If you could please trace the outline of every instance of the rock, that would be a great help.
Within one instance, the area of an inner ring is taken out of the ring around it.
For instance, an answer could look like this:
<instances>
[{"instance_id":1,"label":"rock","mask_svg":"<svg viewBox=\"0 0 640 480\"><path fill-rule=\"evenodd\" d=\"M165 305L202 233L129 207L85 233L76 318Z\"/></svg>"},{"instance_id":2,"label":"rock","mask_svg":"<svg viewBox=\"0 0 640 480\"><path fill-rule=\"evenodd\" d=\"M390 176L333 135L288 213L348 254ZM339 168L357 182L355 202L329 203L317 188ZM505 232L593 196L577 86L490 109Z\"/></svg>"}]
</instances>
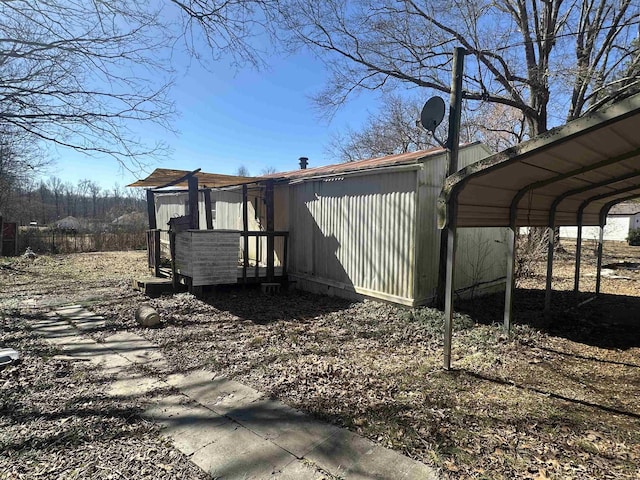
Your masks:
<instances>
[{"instance_id":1,"label":"rock","mask_svg":"<svg viewBox=\"0 0 640 480\"><path fill-rule=\"evenodd\" d=\"M22 254L23 258L32 259L37 257L37 256L30 247L27 247L23 255Z\"/></svg>"},{"instance_id":2,"label":"rock","mask_svg":"<svg viewBox=\"0 0 640 480\"><path fill-rule=\"evenodd\" d=\"M148 327L152 327L158 325L160 322L160 317L157 311L151 307L147 305L143 305L138 307L135 313L135 317L138 323L143 326Z\"/></svg>"}]
</instances>

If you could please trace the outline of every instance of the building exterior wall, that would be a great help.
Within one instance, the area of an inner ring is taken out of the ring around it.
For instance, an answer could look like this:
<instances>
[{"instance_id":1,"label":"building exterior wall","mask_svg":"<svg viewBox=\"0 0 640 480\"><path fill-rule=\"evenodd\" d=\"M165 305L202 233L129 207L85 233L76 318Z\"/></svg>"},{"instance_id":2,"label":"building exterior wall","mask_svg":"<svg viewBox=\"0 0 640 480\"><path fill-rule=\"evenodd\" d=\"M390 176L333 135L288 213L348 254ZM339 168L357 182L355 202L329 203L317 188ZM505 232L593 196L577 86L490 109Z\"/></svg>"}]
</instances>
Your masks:
<instances>
[{"instance_id":1,"label":"building exterior wall","mask_svg":"<svg viewBox=\"0 0 640 480\"><path fill-rule=\"evenodd\" d=\"M417 186L419 209L417 228L417 267L414 304L428 304L435 298L438 281L438 276L441 232L438 228L438 218L437 201L443 186L448 162L446 155L441 155L426 162L419 173ZM457 240L455 278L455 289L460 294L474 294L480 291L490 291L503 287L506 274L507 255L506 228L465 228L457 230ZM474 144L460 149L458 162L460 169L485 158L492 153L482 144Z\"/></svg>"},{"instance_id":2,"label":"building exterior wall","mask_svg":"<svg viewBox=\"0 0 640 480\"><path fill-rule=\"evenodd\" d=\"M630 230L634 221L633 217L627 216L609 216L606 220L604 231L604 240L621 241L626 241ZM599 227L593 226L585 226L582 230L582 238L586 240L597 240L599 237ZM560 227L560 237L576 239L578 226L568 226L566 227Z\"/></svg>"},{"instance_id":3,"label":"building exterior wall","mask_svg":"<svg viewBox=\"0 0 640 480\"><path fill-rule=\"evenodd\" d=\"M415 261L416 169L311 180L289 186L289 216L290 250L288 273L293 278L297 278L301 286L309 282L324 286L315 291L367 295L406 304L413 303L414 265Z\"/></svg>"}]
</instances>

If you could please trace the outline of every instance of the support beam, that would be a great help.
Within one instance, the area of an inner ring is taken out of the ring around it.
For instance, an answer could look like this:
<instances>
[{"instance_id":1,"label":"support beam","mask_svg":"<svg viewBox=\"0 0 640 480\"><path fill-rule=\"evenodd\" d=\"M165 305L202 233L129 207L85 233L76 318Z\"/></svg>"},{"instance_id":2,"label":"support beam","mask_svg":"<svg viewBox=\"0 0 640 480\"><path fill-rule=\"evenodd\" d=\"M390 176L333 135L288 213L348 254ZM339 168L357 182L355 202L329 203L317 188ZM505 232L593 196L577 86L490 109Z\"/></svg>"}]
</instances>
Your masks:
<instances>
[{"instance_id":1,"label":"support beam","mask_svg":"<svg viewBox=\"0 0 640 480\"><path fill-rule=\"evenodd\" d=\"M211 189L204 189L203 191L205 207L205 211L206 225L207 230L213 230L212 204L211 199Z\"/></svg>"},{"instance_id":2,"label":"support beam","mask_svg":"<svg viewBox=\"0 0 640 480\"><path fill-rule=\"evenodd\" d=\"M266 183L265 199L266 205L266 228L267 232L272 232L275 230L274 225L274 184L273 180L267 180ZM274 278L275 266L274 267L275 259L274 251L275 247L275 239L273 235L267 235L267 282L273 282Z\"/></svg>"},{"instance_id":3,"label":"support beam","mask_svg":"<svg viewBox=\"0 0 640 480\"><path fill-rule=\"evenodd\" d=\"M190 225L189 229L199 229L199 222L198 189L198 180L196 176L193 175L188 177L188 199L189 209Z\"/></svg>"},{"instance_id":4,"label":"support beam","mask_svg":"<svg viewBox=\"0 0 640 480\"><path fill-rule=\"evenodd\" d=\"M149 226L149 230L155 230L157 227L157 222L155 208L155 200L154 193L151 189L147 189L146 194L147 207Z\"/></svg>"},{"instance_id":5,"label":"support beam","mask_svg":"<svg viewBox=\"0 0 640 480\"><path fill-rule=\"evenodd\" d=\"M576 245L575 264L574 289L575 295L579 294L580 279L581 263L582 235L583 225L582 226L583 218L581 211L578 218L577 235Z\"/></svg>"},{"instance_id":6,"label":"support beam","mask_svg":"<svg viewBox=\"0 0 640 480\"><path fill-rule=\"evenodd\" d=\"M544 310L545 317L549 317L551 310L552 279L553 275L553 260L555 241L554 226L549 226L547 230L548 236L547 268L546 277L545 299Z\"/></svg>"},{"instance_id":7,"label":"support beam","mask_svg":"<svg viewBox=\"0 0 640 480\"><path fill-rule=\"evenodd\" d=\"M451 370L451 351L452 337L453 315L453 308L455 261L456 238L457 230L455 225L457 212L454 212L450 217L446 230L447 234L447 250L446 271L445 294L445 313L444 336L444 369ZM457 210L453 204L448 210Z\"/></svg>"},{"instance_id":8,"label":"support beam","mask_svg":"<svg viewBox=\"0 0 640 480\"><path fill-rule=\"evenodd\" d=\"M249 263L249 238L247 234L248 230L248 188L246 184L242 186L242 203L243 237L243 283L246 284L247 282L247 270Z\"/></svg>"},{"instance_id":9,"label":"support beam","mask_svg":"<svg viewBox=\"0 0 640 480\"><path fill-rule=\"evenodd\" d=\"M508 249L507 271L506 276L505 298L504 319L503 318L505 331L510 332L512 320L513 304L513 296L515 289L515 273L516 251L517 227L512 225L508 231L507 245Z\"/></svg>"},{"instance_id":10,"label":"support beam","mask_svg":"<svg viewBox=\"0 0 640 480\"><path fill-rule=\"evenodd\" d=\"M596 283L596 287L595 292L598 296L600 292L601 282L601 275L602 265L603 247L604 225L605 224L601 224L599 228L598 248L597 255L597 264Z\"/></svg>"}]
</instances>

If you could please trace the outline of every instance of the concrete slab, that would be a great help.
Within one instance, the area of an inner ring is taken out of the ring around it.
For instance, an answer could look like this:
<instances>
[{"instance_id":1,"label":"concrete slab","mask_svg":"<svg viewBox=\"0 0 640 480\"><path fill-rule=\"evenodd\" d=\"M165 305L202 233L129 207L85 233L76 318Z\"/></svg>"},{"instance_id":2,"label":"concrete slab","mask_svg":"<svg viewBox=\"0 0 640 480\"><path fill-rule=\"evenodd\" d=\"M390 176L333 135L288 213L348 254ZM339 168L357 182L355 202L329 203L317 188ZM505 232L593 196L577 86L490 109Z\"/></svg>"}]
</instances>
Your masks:
<instances>
[{"instance_id":1,"label":"concrete slab","mask_svg":"<svg viewBox=\"0 0 640 480\"><path fill-rule=\"evenodd\" d=\"M148 341L139 335L128 332L120 332L107 338L106 337L103 343L104 346L120 354L133 363L140 364L146 364L156 362L163 363L164 359L157 346Z\"/></svg>"},{"instance_id":2,"label":"concrete slab","mask_svg":"<svg viewBox=\"0 0 640 480\"><path fill-rule=\"evenodd\" d=\"M213 442L194 453L191 460L215 478L232 479L268 479L285 470L288 465L296 460L294 456L272 443L238 425L235 429L230 430L228 434L220 437Z\"/></svg>"},{"instance_id":3,"label":"concrete slab","mask_svg":"<svg viewBox=\"0 0 640 480\"><path fill-rule=\"evenodd\" d=\"M324 422L317 421L309 416L278 401L263 398L252 402L241 408L230 410L227 415L260 436L273 442L293 454L298 458L303 458L307 453L333 435L339 432L339 428Z\"/></svg>"},{"instance_id":4,"label":"concrete slab","mask_svg":"<svg viewBox=\"0 0 640 480\"><path fill-rule=\"evenodd\" d=\"M167 383L178 388L190 397L219 414L226 415L235 410L243 409L250 403L261 398L262 394L256 390L221 376L216 376L212 371L200 370L185 374L178 374L170 375L167 379Z\"/></svg>"},{"instance_id":5,"label":"concrete slab","mask_svg":"<svg viewBox=\"0 0 640 480\"><path fill-rule=\"evenodd\" d=\"M167 385L155 377L141 375L139 376L119 379L112 382L107 391L107 395L115 397L134 397L143 396L152 392L158 392L166 389Z\"/></svg>"},{"instance_id":6,"label":"concrete slab","mask_svg":"<svg viewBox=\"0 0 640 480\"><path fill-rule=\"evenodd\" d=\"M175 447L188 456L216 441L220 438L233 433L239 426L226 417L219 415L199 405L181 414L179 420L161 432L170 437Z\"/></svg>"},{"instance_id":7,"label":"concrete slab","mask_svg":"<svg viewBox=\"0 0 640 480\"><path fill-rule=\"evenodd\" d=\"M273 480L326 480L327 476L320 472L313 466L303 460L299 460L291 463L285 467L282 471L278 472L270 477L269 478Z\"/></svg>"},{"instance_id":8,"label":"concrete slab","mask_svg":"<svg viewBox=\"0 0 640 480\"><path fill-rule=\"evenodd\" d=\"M347 430L341 429L338 433L319 445L306 455L306 458L332 474L350 480L359 480L372 479L435 480L439 479L436 472L430 467L391 450L376 445L372 442Z\"/></svg>"}]
</instances>

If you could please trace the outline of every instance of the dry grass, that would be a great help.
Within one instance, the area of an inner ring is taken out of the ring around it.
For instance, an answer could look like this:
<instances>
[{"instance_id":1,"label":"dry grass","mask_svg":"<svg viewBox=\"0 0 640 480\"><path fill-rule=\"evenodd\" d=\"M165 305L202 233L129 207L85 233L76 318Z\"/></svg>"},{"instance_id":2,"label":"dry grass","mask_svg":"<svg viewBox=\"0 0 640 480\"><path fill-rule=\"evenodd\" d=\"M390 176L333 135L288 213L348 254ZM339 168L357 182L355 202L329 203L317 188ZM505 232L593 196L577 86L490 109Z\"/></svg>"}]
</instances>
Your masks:
<instances>
[{"instance_id":1,"label":"dry grass","mask_svg":"<svg viewBox=\"0 0 640 480\"><path fill-rule=\"evenodd\" d=\"M164 318L162 329L143 330L134 325L133 308L146 298L130 290L127 282L134 272L144 271L144 253L75 255L14 262L0 269L1 300L5 308L38 311L61 302L84 302L109 319L109 330L134 330L158 344L168 359L171 370L189 370L204 366L231 376L320 417L348 427L380 443L439 467L448 478L559 478L640 478L640 332L635 312L640 311L636 271L619 271L632 280L604 278L602 298L579 309L573 308L571 246L564 245L569 253L562 254L554 273L554 288L568 290L554 295L555 315L547 327L541 316L543 276L537 265L533 276L523 281L516 297L516 325L510 337L495 322L502 320L500 296L457 306L468 312L457 316L454 340L454 372L441 371L442 315L428 308L410 310L373 302L354 303L296 292L267 297L252 289L218 289L199 300L186 293L149 300ZM639 249L608 244L606 263L637 260ZM593 266L584 265L584 286L588 289ZM593 263L593 256L585 249L584 264ZM96 339L107 332L95 331Z\"/></svg>"}]
</instances>

